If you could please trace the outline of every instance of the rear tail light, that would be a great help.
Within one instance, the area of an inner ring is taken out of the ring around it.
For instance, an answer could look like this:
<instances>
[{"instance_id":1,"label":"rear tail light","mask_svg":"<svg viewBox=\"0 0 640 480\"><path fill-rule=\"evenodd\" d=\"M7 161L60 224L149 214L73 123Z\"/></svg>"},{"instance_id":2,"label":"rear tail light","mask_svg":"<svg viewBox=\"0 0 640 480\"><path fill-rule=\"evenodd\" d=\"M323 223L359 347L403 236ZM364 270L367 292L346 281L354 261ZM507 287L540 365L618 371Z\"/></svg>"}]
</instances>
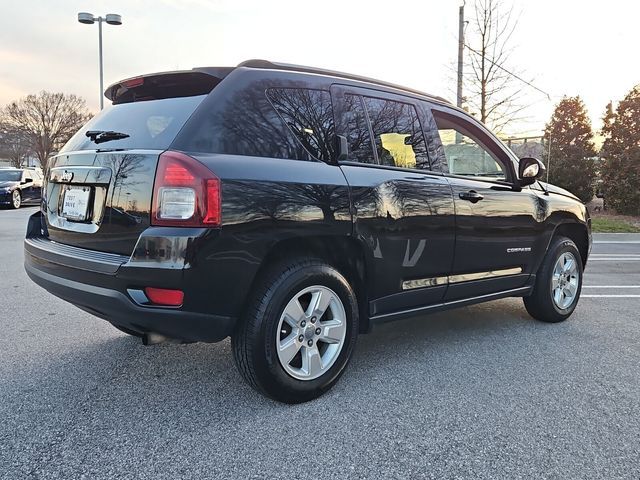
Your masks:
<instances>
[{"instance_id":1,"label":"rear tail light","mask_svg":"<svg viewBox=\"0 0 640 480\"><path fill-rule=\"evenodd\" d=\"M206 227L219 226L221 222L221 190L220 179L214 175L211 171L195 159L183 153L171 151L160 154L153 190L152 211L151 225L162 226L201 226Z\"/></svg>"}]
</instances>

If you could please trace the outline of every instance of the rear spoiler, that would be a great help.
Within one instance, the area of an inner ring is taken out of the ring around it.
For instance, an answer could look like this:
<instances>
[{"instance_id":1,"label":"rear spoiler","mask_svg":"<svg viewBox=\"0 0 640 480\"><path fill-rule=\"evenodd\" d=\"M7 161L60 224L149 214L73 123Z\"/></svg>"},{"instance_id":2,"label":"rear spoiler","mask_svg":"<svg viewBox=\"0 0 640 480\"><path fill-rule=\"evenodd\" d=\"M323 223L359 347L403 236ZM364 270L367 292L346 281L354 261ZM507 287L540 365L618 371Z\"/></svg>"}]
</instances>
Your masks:
<instances>
[{"instance_id":1,"label":"rear spoiler","mask_svg":"<svg viewBox=\"0 0 640 480\"><path fill-rule=\"evenodd\" d=\"M129 78L113 84L105 90L104 95L115 104L128 103L139 101L192 96L208 94L219 82L231 72L234 68L216 67L209 68L198 68L188 71L179 71L156 73Z\"/></svg>"}]
</instances>

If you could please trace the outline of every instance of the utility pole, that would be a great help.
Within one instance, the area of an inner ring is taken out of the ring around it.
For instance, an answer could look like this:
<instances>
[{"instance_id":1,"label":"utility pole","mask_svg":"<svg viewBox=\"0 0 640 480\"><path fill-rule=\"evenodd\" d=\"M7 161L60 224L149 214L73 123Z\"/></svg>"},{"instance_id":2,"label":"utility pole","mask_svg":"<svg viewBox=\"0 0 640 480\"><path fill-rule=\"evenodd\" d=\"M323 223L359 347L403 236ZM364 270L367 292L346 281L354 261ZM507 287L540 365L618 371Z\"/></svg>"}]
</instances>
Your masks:
<instances>
[{"instance_id":1,"label":"utility pole","mask_svg":"<svg viewBox=\"0 0 640 480\"><path fill-rule=\"evenodd\" d=\"M463 65L464 43L464 10L465 2L463 0L463 4L459 7L459 28L458 51L457 85L457 100L456 105L460 108L462 108L463 99L462 95L463 81ZM456 144L462 143L462 135L457 131L455 140Z\"/></svg>"},{"instance_id":2,"label":"utility pole","mask_svg":"<svg viewBox=\"0 0 640 480\"><path fill-rule=\"evenodd\" d=\"M457 85L457 106L462 109L462 97L463 75L463 65L464 43L464 2L459 8L459 28L458 51Z\"/></svg>"}]
</instances>

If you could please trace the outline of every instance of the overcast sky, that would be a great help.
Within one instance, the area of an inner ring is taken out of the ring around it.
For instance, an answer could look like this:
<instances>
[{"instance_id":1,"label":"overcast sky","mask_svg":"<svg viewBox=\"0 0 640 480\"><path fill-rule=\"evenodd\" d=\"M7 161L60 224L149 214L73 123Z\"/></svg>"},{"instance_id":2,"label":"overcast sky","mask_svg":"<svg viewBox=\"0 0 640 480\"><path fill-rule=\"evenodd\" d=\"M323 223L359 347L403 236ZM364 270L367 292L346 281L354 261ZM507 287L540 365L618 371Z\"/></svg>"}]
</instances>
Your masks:
<instances>
[{"instance_id":1,"label":"overcast sky","mask_svg":"<svg viewBox=\"0 0 640 480\"><path fill-rule=\"evenodd\" d=\"M97 27L77 23L77 13L85 10L94 14L119 13L123 18L123 26L104 26L105 86L120 79L148 72L207 66L233 65L251 57L324 67L387 80L455 100L455 81L452 73L457 53L458 0L368 1L330 0L307 1L297 0L114 0L106 1L84 0L0 0L0 106L24 95L45 89L82 95L93 112L98 110ZM629 0L535 0L513 0L514 9L519 15L518 27L511 41L515 49L508 68L524 72L539 88L552 94L552 102L535 90L527 89L528 119L506 128L509 134L540 132L561 95L579 95L584 99L597 129L607 101L621 99L640 79L640 64L635 51L640 44L640 2ZM473 0L466 2L469 16Z\"/></svg>"}]
</instances>

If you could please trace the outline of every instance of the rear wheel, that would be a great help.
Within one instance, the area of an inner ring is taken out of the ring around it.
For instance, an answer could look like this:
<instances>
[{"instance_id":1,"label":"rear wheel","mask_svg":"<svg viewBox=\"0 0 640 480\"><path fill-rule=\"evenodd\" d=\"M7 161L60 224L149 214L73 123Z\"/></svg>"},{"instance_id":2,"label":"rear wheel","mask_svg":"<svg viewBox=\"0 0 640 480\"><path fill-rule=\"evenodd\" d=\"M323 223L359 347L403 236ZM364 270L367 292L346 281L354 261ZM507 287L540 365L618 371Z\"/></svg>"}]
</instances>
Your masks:
<instances>
[{"instance_id":1,"label":"rear wheel","mask_svg":"<svg viewBox=\"0 0 640 480\"><path fill-rule=\"evenodd\" d=\"M234 358L240 373L253 388L270 397L286 403L300 403L320 396L335 384L349 361L355 345L358 329L358 315L356 298L347 280L334 268L319 260L299 260L272 269L261 281L253 296L246 314L232 338Z\"/></svg>"},{"instance_id":2,"label":"rear wheel","mask_svg":"<svg viewBox=\"0 0 640 480\"><path fill-rule=\"evenodd\" d=\"M12 199L11 204L12 208L17 209L19 209L21 205L22 201L21 195L19 190L14 190L12 194Z\"/></svg>"},{"instance_id":3,"label":"rear wheel","mask_svg":"<svg viewBox=\"0 0 640 480\"><path fill-rule=\"evenodd\" d=\"M547 322L559 322L568 318L573 312L577 305L582 286L583 266L580 254L574 242L567 237L558 237L553 241L537 274L534 289L530 297L524 297L524 303L527 310L534 318Z\"/></svg>"}]
</instances>

